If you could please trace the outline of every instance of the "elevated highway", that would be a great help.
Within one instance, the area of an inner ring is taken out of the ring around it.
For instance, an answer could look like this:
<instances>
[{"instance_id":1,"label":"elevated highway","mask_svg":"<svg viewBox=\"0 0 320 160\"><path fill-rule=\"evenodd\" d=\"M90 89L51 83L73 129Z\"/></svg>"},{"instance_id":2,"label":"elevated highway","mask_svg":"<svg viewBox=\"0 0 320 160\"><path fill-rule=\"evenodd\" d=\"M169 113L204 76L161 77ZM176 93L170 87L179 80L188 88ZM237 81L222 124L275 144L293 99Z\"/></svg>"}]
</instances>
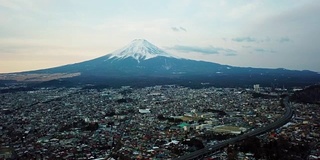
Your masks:
<instances>
[{"instance_id":1,"label":"elevated highway","mask_svg":"<svg viewBox=\"0 0 320 160\"><path fill-rule=\"evenodd\" d=\"M193 160L202 159L212 154L218 150L227 146L230 144L233 144L240 141L250 137L256 136L267 132L273 129L279 128L288 122L289 122L293 115L293 111L289 103L288 98L289 97L285 97L283 101L286 110L284 115L279 119L275 122L271 123L264 127L258 128L250 132L245 133L236 137L229 139L217 144L205 147L205 148L198 150L189 154L184 155L177 158L176 160Z\"/></svg>"}]
</instances>

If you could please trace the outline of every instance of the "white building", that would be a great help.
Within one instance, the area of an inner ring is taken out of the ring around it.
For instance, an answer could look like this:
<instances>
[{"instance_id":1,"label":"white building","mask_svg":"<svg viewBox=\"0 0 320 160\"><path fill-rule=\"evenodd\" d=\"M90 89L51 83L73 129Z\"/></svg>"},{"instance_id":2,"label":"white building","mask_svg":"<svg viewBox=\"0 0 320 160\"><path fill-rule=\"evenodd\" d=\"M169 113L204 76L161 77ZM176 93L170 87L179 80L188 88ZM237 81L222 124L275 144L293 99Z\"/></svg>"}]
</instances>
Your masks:
<instances>
[{"instance_id":1,"label":"white building","mask_svg":"<svg viewBox=\"0 0 320 160\"><path fill-rule=\"evenodd\" d=\"M259 92L260 90L260 85L259 84L255 84L253 87L255 92Z\"/></svg>"}]
</instances>

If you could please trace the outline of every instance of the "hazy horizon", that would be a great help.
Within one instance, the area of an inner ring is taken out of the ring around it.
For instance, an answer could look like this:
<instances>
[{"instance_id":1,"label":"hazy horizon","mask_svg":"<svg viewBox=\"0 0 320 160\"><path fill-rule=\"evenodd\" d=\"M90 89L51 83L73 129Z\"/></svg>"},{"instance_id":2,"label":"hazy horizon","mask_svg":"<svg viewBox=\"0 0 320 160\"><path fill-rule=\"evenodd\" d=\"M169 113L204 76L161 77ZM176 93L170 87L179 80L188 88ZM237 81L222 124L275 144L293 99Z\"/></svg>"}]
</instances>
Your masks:
<instances>
[{"instance_id":1,"label":"hazy horizon","mask_svg":"<svg viewBox=\"0 0 320 160\"><path fill-rule=\"evenodd\" d=\"M0 5L0 73L8 73L54 67L88 60L108 54L128 44L134 39L144 38L169 53L182 57L236 66L267 68L282 68L298 70L309 70L320 72L320 48L318 44L320 40L320 18L316 16L320 14L320 2L315 0L297 1L230 1L223 0L211 1L197 1L193 0L173 1L168 0L160 1L148 1L144 0L130 1L81 1L67 0L63 1L43 0L32 0L28 1L16 0L1 0Z\"/></svg>"}]
</instances>

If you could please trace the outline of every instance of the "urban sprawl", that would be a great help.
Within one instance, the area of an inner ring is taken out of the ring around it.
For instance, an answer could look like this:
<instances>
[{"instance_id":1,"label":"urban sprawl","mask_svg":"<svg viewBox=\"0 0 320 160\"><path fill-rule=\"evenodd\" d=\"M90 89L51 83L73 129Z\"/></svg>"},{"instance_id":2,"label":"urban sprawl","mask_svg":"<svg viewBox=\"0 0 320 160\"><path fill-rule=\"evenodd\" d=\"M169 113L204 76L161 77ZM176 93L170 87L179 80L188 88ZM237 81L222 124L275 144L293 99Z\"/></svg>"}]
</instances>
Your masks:
<instances>
[{"instance_id":1,"label":"urban sprawl","mask_svg":"<svg viewBox=\"0 0 320 160\"><path fill-rule=\"evenodd\" d=\"M141 88L132 88L128 86L115 89L97 89L88 87L82 88L43 88L31 91L23 91L0 94L0 159L111 159L174 159L203 148L267 125L282 117L286 109L281 104L280 96L273 98L253 98L252 92L270 91L270 88L263 88L256 84L253 89L233 88L216 88L212 87L200 89L194 89L173 85L165 85ZM320 158L319 143L319 106L308 104L304 104L289 102L296 115L285 125L259 136L260 141L266 143L282 138L287 140L291 145L312 144L307 158L314 159ZM229 149L236 146L231 146L206 157L209 159L230 159ZM255 153L237 152L236 157L240 159L255 159Z\"/></svg>"}]
</instances>

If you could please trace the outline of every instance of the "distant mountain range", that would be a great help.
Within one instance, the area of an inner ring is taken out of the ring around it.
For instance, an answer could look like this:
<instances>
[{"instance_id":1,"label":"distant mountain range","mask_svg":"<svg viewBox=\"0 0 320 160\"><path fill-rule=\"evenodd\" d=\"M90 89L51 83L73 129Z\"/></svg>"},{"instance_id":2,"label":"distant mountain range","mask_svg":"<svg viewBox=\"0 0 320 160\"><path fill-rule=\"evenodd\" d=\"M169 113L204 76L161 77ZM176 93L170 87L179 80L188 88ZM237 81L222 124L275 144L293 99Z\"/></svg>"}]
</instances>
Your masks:
<instances>
[{"instance_id":1,"label":"distant mountain range","mask_svg":"<svg viewBox=\"0 0 320 160\"><path fill-rule=\"evenodd\" d=\"M301 71L282 69L269 69L245 67L238 67L209 62L195 60L178 57L168 53L147 41L143 39L136 39L126 46L107 55L94 59L78 63L51 68L26 72L7 74L1 74L0 79L5 80L14 80L31 82L44 81L48 81L42 84L58 83L87 84L96 84L113 86L114 85L133 85L142 86L146 85L167 84L194 85L211 85L231 87L258 84L270 86L304 86L320 82L320 74L310 71Z\"/></svg>"}]
</instances>

